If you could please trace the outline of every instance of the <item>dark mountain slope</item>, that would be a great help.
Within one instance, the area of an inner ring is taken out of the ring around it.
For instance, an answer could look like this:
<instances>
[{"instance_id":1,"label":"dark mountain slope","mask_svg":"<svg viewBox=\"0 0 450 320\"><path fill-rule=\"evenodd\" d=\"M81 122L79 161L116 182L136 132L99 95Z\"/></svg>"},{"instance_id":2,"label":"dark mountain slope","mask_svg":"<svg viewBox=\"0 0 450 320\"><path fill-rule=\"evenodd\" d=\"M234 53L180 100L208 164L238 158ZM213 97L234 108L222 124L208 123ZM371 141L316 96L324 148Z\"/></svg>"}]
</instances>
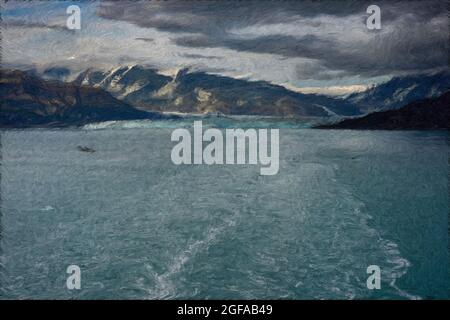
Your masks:
<instances>
[{"instance_id":1,"label":"dark mountain slope","mask_svg":"<svg viewBox=\"0 0 450 320\"><path fill-rule=\"evenodd\" d=\"M415 129L419 130L446 129L450 129L450 90L439 97L435 98L427 99L411 103L399 109L373 113L360 118L347 119L335 124L318 126L317 128L338 129L369 129L392 130Z\"/></svg>"},{"instance_id":2,"label":"dark mountain slope","mask_svg":"<svg viewBox=\"0 0 450 320\"><path fill-rule=\"evenodd\" d=\"M0 118L0 126L5 127L55 126L81 125L93 122L116 120L149 119L159 119L163 115L138 110L121 101L99 88L94 88L56 81L46 81L34 76L18 70L1 70L0 79L0 97L1 101Z\"/></svg>"},{"instance_id":3,"label":"dark mountain slope","mask_svg":"<svg viewBox=\"0 0 450 320\"><path fill-rule=\"evenodd\" d=\"M437 97L450 89L450 71L438 72L440 73L411 75L400 77L395 77L388 81L373 87L363 92L351 94L344 100L358 107L364 113L370 113L376 111L381 111L397 109L409 103L423 99Z\"/></svg>"}]
</instances>

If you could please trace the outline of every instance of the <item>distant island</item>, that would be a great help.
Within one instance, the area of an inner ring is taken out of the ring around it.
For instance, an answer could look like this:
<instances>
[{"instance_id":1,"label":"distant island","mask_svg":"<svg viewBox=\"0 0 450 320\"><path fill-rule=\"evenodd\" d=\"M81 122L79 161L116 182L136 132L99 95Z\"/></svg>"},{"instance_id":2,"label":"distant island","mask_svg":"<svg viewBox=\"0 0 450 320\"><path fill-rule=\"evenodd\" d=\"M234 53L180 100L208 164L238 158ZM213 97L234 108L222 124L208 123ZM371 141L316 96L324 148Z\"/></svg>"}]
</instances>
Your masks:
<instances>
[{"instance_id":1,"label":"distant island","mask_svg":"<svg viewBox=\"0 0 450 320\"><path fill-rule=\"evenodd\" d=\"M320 125L315 127L321 129L357 129L380 130L429 130L450 129L450 90L438 97L426 99L410 103L399 109L380 112L375 112L359 118L346 119L340 122L333 124Z\"/></svg>"}]
</instances>

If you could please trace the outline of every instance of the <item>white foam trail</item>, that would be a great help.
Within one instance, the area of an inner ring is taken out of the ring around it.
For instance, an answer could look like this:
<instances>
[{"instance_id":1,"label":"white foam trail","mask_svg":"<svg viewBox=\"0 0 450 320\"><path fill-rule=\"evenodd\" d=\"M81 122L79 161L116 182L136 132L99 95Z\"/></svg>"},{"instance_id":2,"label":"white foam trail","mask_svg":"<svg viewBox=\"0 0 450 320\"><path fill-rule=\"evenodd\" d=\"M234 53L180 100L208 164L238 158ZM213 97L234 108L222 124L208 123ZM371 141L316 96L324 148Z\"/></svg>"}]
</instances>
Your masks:
<instances>
[{"instance_id":1,"label":"white foam trail","mask_svg":"<svg viewBox=\"0 0 450 320\"><path fill-rule=\"evenodd\" d=\"M368 234L370 233L377 237L382 246L384 252L383 253L387 256L386 259L389 264L393 265L392 270L389 270L388 274L389 276L389 286L393 288L399 295L408 299L415 300L419 300L423 299L419 296L411 294L400 288L396 285L396 281L407 273L409 268L411 264L406 258L402 257L399 249L397 244L392 241L383 238L377 230L373 228L369 225L368 220L372 218L369 214L364 214L363 219L363 225L369 230ZM347 196L353 199L352 192L346 188L342 184L341 191ZM361 202L356 209L358 215L363 213L360 209L365 205ZM333 169L333 176L335 176L335 171L340 168L336 165Z\"/></svg>"},{"instance_id":2,"label":"white foam trail","mask_svg":"<svg viewBox=\"0 0 450 320\"><path fill-rule=\"evenodd\" d=\"M411 294L400 288L396 285L396 280L400 278L406 274L411 264L406 258L401 257L399 249L397 244L389 240L385 240L385 247L387 251L391 257L387 259L389 263L394 264L393 270L391 272L392 279L388 284L397 291L399 295L408 299L413 300L419 300L423 299L419 296Z\"/></svg>"},{"instance_id":3,"label":"white foam trail","mask_svg":"<svg viewBox=\"0 0 450 320\"><path fill-rule=\"evenodd\" d=\"M157 284L155 289L151 290L149 299L165 299L176 298L176 290L175 286L172 282L171 278L182 270L184 266L187 262L201 251L207 249L216 239L220 235L228 228L234 226L236 222L235 219L238 213L236 213L228 219L220 226L211 228L207 230L206 235L203 240L198 240L188 245L188 247L178 255L174 257L170 266L166 272L160 275L152 272Z\"/></svg>"}]
</instances>

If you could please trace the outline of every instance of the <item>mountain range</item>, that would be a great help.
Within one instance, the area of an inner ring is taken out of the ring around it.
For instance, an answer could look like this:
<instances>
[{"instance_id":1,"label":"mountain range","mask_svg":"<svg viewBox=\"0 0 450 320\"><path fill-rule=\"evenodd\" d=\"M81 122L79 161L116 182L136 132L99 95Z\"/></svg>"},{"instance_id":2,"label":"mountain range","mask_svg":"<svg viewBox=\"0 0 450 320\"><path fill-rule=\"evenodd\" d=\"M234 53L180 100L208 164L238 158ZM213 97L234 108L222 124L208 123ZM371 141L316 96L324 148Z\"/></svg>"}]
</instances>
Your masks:
<instances>
[{"instance_id":1,"label":"mountain range","mask_svg":"<svg viewBox=\"0 0 450 320\"><path fill-rule=\"evenodd\" d=\"M263 81L251 81L200 72L191 72L187 69L181 69L175 76L171 77L160 74L158 70L137 65L116 68L108 71L89 69L79 74L74 83L81 85L88 85L105 89L119 99L127 102L138 108L156 111L169 111L191 113L217 113L241 115L257 115L287 117L293 118L300 117L356 116L376 111L396 109L414 101L438 96L450 88L450 72L446 71L428 74L412 75L400 77L395 77L383 83L371 87L365 91L351 94L343 98L338 98L315 94L303 94ZM63 70L59 70L59 75L67 75ZM51 73L57 73L52 68Z\"/></svg>"},{"instance_id":2,"label":"mountain range","mask_svg":"<svg viewBox=\"0 0 450 320\"><path fill-rule=\"evenodd\" d=\"M138 110L126 103L115 98L109 93L99 88L84 86L79 86L73 83L66 83L54 80L45 80L19 70L5 70L1 70L0 85L1 113L0 122L0 127L25 127L40 126L55 127L71 125L82 125L87 123L104 121L142 119L159 119L167 117L158 113Z\"/></svg>"},{"instance_id":3,"label":"mountain range","mask_svg":"<svg viewBox=\"0 0 450 320\"><path fill-rule=\"evenodd\" d=\"M445 71L429 74L412 75L400 77L395 77L388 81L372 87L365 91L349 95L345 100L350 104L357 105L360 111L365 114L378 111L397 109L414 101L438 96L450 89L450 72Z\"/></svg>"},{"instance_id":4,"label":"mountain range","mask_svg":"<svg viewBox=\"0 0 450 320\"><path fill-rule=\"evenodd\" d=\"M450 91L447 92L438 97L431 98L413 102L398 109L371 113L363 117L350 119L346 119L340 122L335 124L318 126L317 128L332 129L359 129L382 130L425 130L450 129Z\"/></svg>"},{"instance_id":5,"label":"mountain range","mask_svg":"<svg viewBox=\"0 0 450 320\"><path fill-rule=\"evenodd\" d=\"M88 69L78 74L72 74L69 69L62 67L52 67L40 72L36 71L2 70L0 95L2 99L1 126L60 125L77 125L86 123L111 120L158 119L164 117L162 113L173 112L193 114L255 115L297 119L315 117L332 120L337 118L356 117L377 111L394 110L415 101L439 96L450 88L450 72L395 77L384 83L373 86L365 91L351 94L345 97L333 97L316 94L306 94L295 92L284 87L263 81L252 81L185 69L181 69L173 76L164 75L156 69L139 65L119 67L109 70Z\"/></svg>"},{"instance_id":6,"label":"mountain range","mask_svg":"<svg viewBox=\"0 0 450 320\"><path fill-rule=\"evenodd\" d=\"M233 115L257 115L289 118L304 117L327 117L331 115L348 116L361 114L357 107L341 100L319 95L298 93L264 81L251 81L200 72L191 72L187 69L181 69L173 78L159 74L157 70L135 65L117 68L109 71L88 70L78 75L74 82L79 85L88 85L102 88L122 100L127 102L140 109L156 111L194 113L219 113Z\"/></svg>"}]
</instances>

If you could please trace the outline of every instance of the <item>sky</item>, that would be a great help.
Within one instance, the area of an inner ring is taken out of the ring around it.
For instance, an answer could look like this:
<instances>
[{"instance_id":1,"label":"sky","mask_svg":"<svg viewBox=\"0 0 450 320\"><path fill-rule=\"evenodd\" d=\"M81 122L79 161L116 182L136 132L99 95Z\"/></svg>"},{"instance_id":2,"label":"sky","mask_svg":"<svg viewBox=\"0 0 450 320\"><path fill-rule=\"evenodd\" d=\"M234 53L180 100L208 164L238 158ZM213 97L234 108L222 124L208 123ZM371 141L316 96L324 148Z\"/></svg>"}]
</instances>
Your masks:
<instances>
[{"instance_id":1,"label":"sky","mask_svg":"<svg viewBox=\"0 0 450 320\"><path fill-rule=\"evenodd\" d=\"M265 80L297 91L339 94L361 90L369 85L386 80L393 76L439 71L448 68L448 23L446 3L438 0L408 1L352 1L227 0L79 1L13 1L2 2L2 67L43 69L56 66L67 67L75 73L89 68L108 69L123 65L139 64L151 66L167 73L186 67L195 70L252 80ZM68 30L66 8L74 3L81 8L81 30ZM367 6L377 4L381 10L381 30L368 30L366 23L368 17Z\"/></svg>"}]
</instances>

